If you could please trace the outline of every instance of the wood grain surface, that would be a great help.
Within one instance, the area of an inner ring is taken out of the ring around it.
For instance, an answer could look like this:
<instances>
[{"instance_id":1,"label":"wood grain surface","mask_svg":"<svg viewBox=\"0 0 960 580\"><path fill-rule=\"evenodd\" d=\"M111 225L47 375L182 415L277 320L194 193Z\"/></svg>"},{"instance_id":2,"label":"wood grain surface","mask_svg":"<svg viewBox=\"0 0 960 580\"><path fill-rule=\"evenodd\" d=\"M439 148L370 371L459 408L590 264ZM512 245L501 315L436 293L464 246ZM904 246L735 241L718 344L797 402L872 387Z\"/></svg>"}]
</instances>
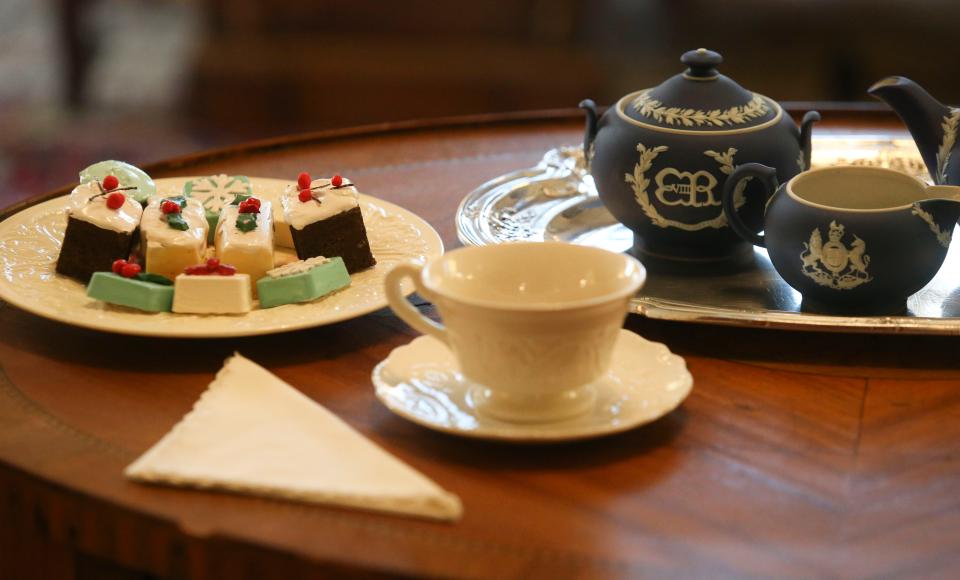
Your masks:
<instances>
[{"instance_id":1,"label":"wood grain surface","mask_svg":"<svg viewBox=\"0 0 960 580\"><path fill-rule=\"evenodd\" d=\"M0 578L152 577L234 578L408 575L522 578L647 576L796 577L952 576L960 561L960 338L824 334L718 327L630 318L626 326L683 354L695 379L694 391L680 409L655 423L618 436L579 443L528 447L470 441L434 433L394 416L375 400L369 376L374 365L416 334L386 310L332 326L272 336L223 340L167 340L125 337L80 329L42 319L0 304ZM229 354L237 350L252 358L463 499L466 514L460 523L446 524L226 494L146 486L125 481L121 470L168 431L188 410ZM565 112L550 115L387 126L278 140L169 161L147 169L157 177L227 172L290 179L303 169L318 175L338 172L353 178L364 191L416 211L439 231L448 247L457 246L452 216L461 197L485 180L537 162L544 150L581 139L580 119Z\"/></svg>"}]
</instances>

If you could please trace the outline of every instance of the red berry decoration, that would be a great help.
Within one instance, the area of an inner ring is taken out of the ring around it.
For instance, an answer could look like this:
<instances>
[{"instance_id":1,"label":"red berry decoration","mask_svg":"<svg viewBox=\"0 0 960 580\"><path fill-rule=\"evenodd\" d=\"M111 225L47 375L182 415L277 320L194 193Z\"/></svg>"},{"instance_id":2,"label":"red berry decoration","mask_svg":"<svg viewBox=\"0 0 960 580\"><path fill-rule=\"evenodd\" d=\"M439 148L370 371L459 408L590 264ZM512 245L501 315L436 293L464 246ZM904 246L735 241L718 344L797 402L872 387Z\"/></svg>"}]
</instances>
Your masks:
<instances>
[{"instance_id":1,"label":"red berry decoration","mask_svg":"<svg viewBox=\"0 0 960 580\"><path fill-rule=\"evenodd\" d=\"M300 189L309 189L311 184L311 176L306 172L301 172L298 176L297 182Z\"/></svg>"},{"instance_id":2,"label":"red berry decoration","mask_svg":"<svg viewBox=\"0 0 960 580\"><path fill-rule=\"evenodd\" d=\"M305 203L310 201L313 197L312 192L308 189L304 189L299 192L299 200Z\"/></svg>"},{"instance_id":3,"label":"red berry decoration","mask_svg":"<svg viewBox=\"0 0 960 580\"><path fill-rule=\"evenodd\" d=\"M166 200L162 202L160 208L163 214L172 214L181 212L181 208L179 204L170 200Z\"/></svg>"},{"instance_id":4,"label":"red berry decoration","mask_svg":"<svg viewBox=\"0 0 960 580\"><path fill-rule=\"evenodd\" d=\"M239 213L243 214L246 213L259 213L259 202L255 203L250 202L255 198L251 198L251 199L240 203L239 208Z\"/></svg>"},{"instance_id":5,"label":"red berry decoration","mask_svg":"<svg viewBox=\"0 0 960 580\"><path fill-rule=\"evenodd\" d=\"M122 276L128 278L132 278L141 272L141 265L134 263L127 263L122 266L121 273Z\"/></svg>"},{"instance_id":6,"label":"red berry decoration","mask_svg":"<svg viewBox=\"0 0 960 580\"><path fill-rule=\"evenodd\" d=\"M184 268L184 273L188 275L207 275L207 268L203 265L195 265Z\"/></svg>"},{"instance_id":7,"label":"red berry decoration","mask_svg":"<svg viewBox=\"0 0 960 580\"><path fill-rule=\"evenodd\" d=\"M261 201L257 198L253 197L249 197L246 201L247 204L255 206L258 210L259 210L261 206Z\"/></svg>"},{"instance_id":8,"label":"red berry decoration","mask_svg":"<svg viewBox=\"0 0 960 580\"><path fill-rule=\"evenodd\" d=\"M113 192L108 195L106 199L106 203L107 207L114 210L118 210L124 205L126 198L124 194L117 192Z\"/></svg>"},{"instance_id":9,"label":"red berry decoration","mask_svg":"<svg viewBox=\"0 0 960 580\"><path fill-rule=\"evenodd\" d=\"M223 264L218 267L216 271L218 275L225 276L231 276L236 273L236 269L234 266Z\"/></svg>"},{"instance_id":10,"label":"red berry decoration","mask_svg":"<svg viewBox=\"0 0 960 580\"><path fill-rule=\"evenodd\" d=\"M103 180L102 184L104 189L108 191L115 189L119 186L119 182L118 178L112 175L107 175Z\"/></svg>"},{"instance_id":11,"label":"red berry decoration","mask_svg":"<svg viewBox=\"0 0 960 580\"><path fill-rule=\"evenodd\" d=\"M112 272L118 275L122 275L122 270L125 265L127 265L127 261L123 259L116 259L112 264L111 268Z\"/></svg>"},{"instance_id":12,"label":"red berry decoration","mask_svg":"<svg viewBox=\"0 0 960 580\"><path fill-rule=\"evenodd\" d=\"M331 184L335 187L340 187L343 183L343 178L338 173L331 178Z\"/></svg>"},{"instance_id":13,"label":"red berry decoration","mask_svg":"<svg viewBox=\"0 0 960 580\"><path fill-rule=\"evenodd\" d=\"M215 271L220 265L220 260L216 258L209 258L206 263L206 267L208 271Z\"/></svg>"}]
</instances>

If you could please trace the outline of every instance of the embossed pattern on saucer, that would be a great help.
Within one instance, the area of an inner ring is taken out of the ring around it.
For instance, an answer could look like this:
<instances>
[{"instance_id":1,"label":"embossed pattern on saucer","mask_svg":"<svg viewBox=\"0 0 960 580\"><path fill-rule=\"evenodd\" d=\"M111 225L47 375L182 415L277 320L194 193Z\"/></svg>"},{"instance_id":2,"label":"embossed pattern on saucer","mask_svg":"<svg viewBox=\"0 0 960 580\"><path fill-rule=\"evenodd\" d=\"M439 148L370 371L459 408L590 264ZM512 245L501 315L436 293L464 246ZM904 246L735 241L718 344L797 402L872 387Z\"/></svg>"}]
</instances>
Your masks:
<instances>
[{"instance_id":1,"label":"embossed pattern on saucer","mask_svg":"<svg viewBox=\"0 0 960 580\"><path fill-rule=\"evenodd\" d=\"M529 443L559 442L597 437L625 431L653 421L674 410L689 394L693 381L682 358L674 354L663 344L649 341L627 330L621 330L614 352L611 372L596 383L597 399L593 410L575 418L549 423L513 423L497 420L477 412L468 392L472 384L459 373L453 355L443 343L429 336L420 336L410 343L397 348L374 369L372 376L377 396L390 410L404 418L431 429L467 437Z\"/></svg>"}]
</instances>

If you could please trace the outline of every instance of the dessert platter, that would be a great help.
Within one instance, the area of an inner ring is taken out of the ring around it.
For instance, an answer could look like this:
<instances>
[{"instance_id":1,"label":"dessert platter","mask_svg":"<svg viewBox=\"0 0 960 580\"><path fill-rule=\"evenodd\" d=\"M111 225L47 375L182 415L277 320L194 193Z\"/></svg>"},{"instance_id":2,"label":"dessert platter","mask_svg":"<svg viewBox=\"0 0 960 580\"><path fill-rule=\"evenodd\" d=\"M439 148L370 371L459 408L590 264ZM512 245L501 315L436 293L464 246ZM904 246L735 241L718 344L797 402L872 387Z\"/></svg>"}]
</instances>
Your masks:
<instances>
[{"instance_id":1,"label":"dessert platter","mask_svg":"<svg viewBox=\"0 0 960 580\"><path fill-rule=\"evenodd\" d=\"M0 298L34 314L78 326L125 334L168 337L226 337L266 334L324 325L353 318L387 306L382 279L395 262L427 259L443 253L442 241L429 224L403 208L358 192L350 180L338 175L316 180L301 172L296 181L225 175L156 179L126 163L107 160L85 169L71 194L32 206L0 222Z\"/></svg>"},{"instance_id":2,"label":"dessert platter","mask_svg":"<svg viewBox=\"0 0 960 580\"><path fill-rule=\"evenodd\" d=\"M745 326L852 332L960 334L960 249L949 246L957 227L955 213L959 207L960 162L951 163L960 111L940 104L910 80L895 76L877 83L869 92L892 105L911 133L885 134L822 132L812 137L811 126L820 116L809 111L798 128L772 99L747 91L717 71L720 55L702 49L684 54L687 71L654 88L628 94L601 116L591 100L580 104L587 114L585 144L549 150L537 166L506 174L482 184L462 200L455 219L460 241L471 246L520 241L563 241L634 254L648 267L648 281L632 302L632 311L651 318ZM825 204L831 210L771 250L757 233L776 224L775 241L806 208ZM776 185L805 174L806 194L825 203L796 202L792 210L776 213L777 200L796 199L795 192ZM738 169L745 164L766 168L745 173ZM870 191L854 191L867 182L879 184ZM889 270L883 282L874 281L880 268ZM873 240L863 236L867 228L876 228ZM788 257L770 261L773 250ZM900 282L897 292L888 289L894 280ZM835 175L834 185L826 185L828 174ZM893 203L881 203L884 190Z\"/></svg>"}]
</instances>

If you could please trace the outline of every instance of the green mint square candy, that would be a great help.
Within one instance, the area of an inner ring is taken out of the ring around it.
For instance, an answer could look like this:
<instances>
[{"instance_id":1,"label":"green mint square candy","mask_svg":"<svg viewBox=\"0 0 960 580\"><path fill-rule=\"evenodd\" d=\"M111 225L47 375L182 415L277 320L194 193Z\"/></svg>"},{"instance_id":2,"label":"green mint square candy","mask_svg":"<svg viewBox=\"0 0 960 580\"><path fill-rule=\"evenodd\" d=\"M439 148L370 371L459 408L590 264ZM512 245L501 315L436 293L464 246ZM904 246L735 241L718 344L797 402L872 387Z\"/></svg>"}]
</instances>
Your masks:
<instances>
[{"instance_id":1,"label":"green mint square candy","mask_svg":"<svg viewBox=\"0 0 960 580\"><path fill-rule=\"evenodd\" d=\"M291 263L269 271L267 276L259 279L256 284L261 308L269 308L286 304L315 300L350 284L350 277L341 257L329 258L318 257Z\"/></svg>"},{"instance_id":2,"label":"green mint square candy","mask_svg":"<svg viewBox=\"0 0 960 580\"><path fill-rule=\"evenodd\" d=\"M174 286L143 281L131 278L126 278L110 272L95 272L92 277L87 287L87 296L99 300L113 304L121 305L149 312L169 312L172 308Z\"/></svg>"}]
</instances>

